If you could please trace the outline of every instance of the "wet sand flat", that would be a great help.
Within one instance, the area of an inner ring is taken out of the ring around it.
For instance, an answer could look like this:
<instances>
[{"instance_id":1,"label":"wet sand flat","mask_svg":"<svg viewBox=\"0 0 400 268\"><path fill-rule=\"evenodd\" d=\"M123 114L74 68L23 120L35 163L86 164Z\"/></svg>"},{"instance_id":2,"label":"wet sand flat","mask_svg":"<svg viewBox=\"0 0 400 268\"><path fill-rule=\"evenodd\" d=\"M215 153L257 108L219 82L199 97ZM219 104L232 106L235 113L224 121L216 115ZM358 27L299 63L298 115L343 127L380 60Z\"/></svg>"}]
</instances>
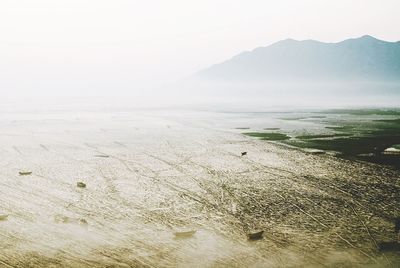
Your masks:
<instances>
[{"instance_id":1,"label":"wet sand flat","mask_svg":"<svg viewBox=\"0 0 400 268\"><path fill-rule=\"evenodd\" d=\"M9 215L0 222L0 267L311 267L396 267L399 263L399 253L395 251L379 251L380 243L397 241L398 237L394 229L394 220L400 216L400 172L396 169L370 163L341 159L328 155L314 155L272 142L261 141L244 135L223 125L224 115L208 112L147 110L143 111L117 112L5 113L0 118L0 215ZM264 231L263 238L255 241L248 240L248 233ZM25 176L19 176L21 171L33 173ZM86 187L77 187L77 182L83 182ZM243 125L243 119L236 126Z\"/></svg>"}]
</instances>

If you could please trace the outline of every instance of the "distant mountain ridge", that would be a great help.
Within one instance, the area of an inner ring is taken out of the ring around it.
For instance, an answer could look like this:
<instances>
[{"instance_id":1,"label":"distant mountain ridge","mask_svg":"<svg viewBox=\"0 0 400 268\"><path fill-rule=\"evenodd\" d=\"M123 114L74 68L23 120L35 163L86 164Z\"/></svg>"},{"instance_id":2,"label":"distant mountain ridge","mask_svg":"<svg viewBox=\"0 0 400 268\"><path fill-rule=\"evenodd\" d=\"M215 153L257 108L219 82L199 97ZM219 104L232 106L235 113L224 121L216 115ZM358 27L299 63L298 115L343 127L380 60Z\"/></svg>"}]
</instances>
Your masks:
<instances>
[{"instance_id":1,"label":"distant mountain ridge","mask_svg":"<svg viewBox=\"0 0 400 268\"><path fill-rule=\"evenodd\" d=\"M224 62L215 65L196 74L196 78L214 81L295 81L299 80L326 81L344 81L351 80L396 82L400 81L400 42L390 42L379 40L371 36L366 35L359 38L348 39L338 43L325 43L312 40L298 41L291 39L283 40L266 47L257 48L249 52L244 52Z\"/></svg>"}]
</instances>

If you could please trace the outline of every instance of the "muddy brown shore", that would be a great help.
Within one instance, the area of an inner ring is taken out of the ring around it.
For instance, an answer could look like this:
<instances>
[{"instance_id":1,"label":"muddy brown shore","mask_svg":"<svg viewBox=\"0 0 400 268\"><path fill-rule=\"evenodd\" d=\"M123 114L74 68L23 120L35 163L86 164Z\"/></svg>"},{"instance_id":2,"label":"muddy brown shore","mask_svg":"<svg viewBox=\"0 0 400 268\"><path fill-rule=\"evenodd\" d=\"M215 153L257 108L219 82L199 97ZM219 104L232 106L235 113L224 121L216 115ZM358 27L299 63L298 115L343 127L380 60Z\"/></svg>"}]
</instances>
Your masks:
<instances>
[{"instance_id":1,"label":"muddy brown shore","mask_svg":"<svg viewBox=\"0 0 400 268\"><path fill-rule=\"evenodd\" d=\"M113 113L5 114L0 119L0 215L8 215L0 223L0 267L341 267L399 267L400 257L397 247L398 233L395 229L395 222L400 216L400 172L396 169L375 164L339 159L329 155L307 153L275 143L256 140L215 124L213 114L152 113L152 112ZM248 234L264 230L262 239L248 240ZM20 171L33 173L21 177ZM86 187L77 187L77 182L83 182Z\"/></svg>"}]
</instances>

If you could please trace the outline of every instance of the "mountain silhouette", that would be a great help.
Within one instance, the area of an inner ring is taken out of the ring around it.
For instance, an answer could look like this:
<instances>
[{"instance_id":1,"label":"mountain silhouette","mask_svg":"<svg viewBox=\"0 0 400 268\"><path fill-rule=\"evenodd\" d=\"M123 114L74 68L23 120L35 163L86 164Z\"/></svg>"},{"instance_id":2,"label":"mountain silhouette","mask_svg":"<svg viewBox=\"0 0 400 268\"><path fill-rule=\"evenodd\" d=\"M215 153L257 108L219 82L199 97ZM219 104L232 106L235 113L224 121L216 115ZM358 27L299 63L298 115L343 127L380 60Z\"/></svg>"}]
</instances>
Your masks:
<instances>
[{"instance_id":1,"label":"mountain silhouette","mask_svg":"<svg viewBox=\"0 0 400 268\"><path fill-rule=\"evenodd\" d=\"M400 42L389 42L380 40L367 35L359 38L349 39L336 43L327 43L311 40L298 41L291 39L283 40L266 47L257 48L249 52L244 52L231 59L198 72L194 77L212 81L310 81L375 81L396 82L400 80Z\"/></svg>"}]
</instances>

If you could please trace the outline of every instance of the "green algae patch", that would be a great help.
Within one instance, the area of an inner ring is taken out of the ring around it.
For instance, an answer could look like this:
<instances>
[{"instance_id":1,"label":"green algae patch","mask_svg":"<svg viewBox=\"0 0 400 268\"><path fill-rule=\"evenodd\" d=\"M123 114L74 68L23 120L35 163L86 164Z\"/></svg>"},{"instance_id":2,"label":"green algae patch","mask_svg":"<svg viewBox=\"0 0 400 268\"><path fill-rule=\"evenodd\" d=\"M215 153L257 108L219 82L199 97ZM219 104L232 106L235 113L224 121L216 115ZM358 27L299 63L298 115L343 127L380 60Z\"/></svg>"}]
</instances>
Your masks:
<instances>
[{"instance_id":1,"label":"green algae patch","mask_svg":"<svg viewBox=\"0 0 400 268\"><path fill-rule=\"evenodd\" d=\"M337 131L345 132L349 132L353 130L354 130L354 126L344 125L346 126L327 126L324 128Z\"/></svg>"},{"instance_id":2,"label":"green algae patch","mask_svg":"<svg viewBox=\"0 0 400 268\"><path fill-rule=\"evenodd\" d=\"M280 128L276 127L270 127L268 128L264 128L264 130L271 130L269 131L274 130L280 130Z\"/></svg>"},{"instance_id":3,"label":"green algae patch","mask_svg":"<svg viewBox=\"0 0 400 268\"><path fill-rule=\"evenodd\" d=\"M332 134L324 134L308 135L304 135L296 136L297 139L305 140L318 139L332 139L338 137L344 137L351 136L351 134L341 133L336 133Z\"/></svg>"},{"instance_id":4,"label":"green algae patch","mask_svg":"<svg viewBox=\"0 0 400 268\"><path fill-rule=\"evenodd\" d=\"M287 140L291 138L288 135L280 133L261 132L250 132L246 133L242 133L245 135L258 138L262 140L278 141Z\"/></svg>"}]
</instances>

